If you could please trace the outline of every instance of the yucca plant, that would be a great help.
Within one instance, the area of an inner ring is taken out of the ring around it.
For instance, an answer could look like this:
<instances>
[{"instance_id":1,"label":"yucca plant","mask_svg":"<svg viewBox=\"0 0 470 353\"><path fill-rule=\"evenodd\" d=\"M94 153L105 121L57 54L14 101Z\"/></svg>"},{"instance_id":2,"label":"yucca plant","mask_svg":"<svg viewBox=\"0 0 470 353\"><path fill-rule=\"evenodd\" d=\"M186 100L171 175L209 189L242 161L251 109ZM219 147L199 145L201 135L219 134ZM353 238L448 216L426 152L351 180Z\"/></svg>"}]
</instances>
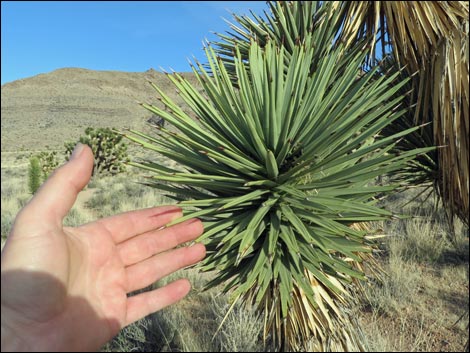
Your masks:
<instances>
[{"instance_id":1,"label":"yucca plant","mask_svg":"<svg viewBox=\"0 0 470 353\"><path fill-rule=\"evenodd\" d=\"M398 171L400 177L411 176L410 182L420 185L431 180L440 196L451 219L456 215L468 226L469 204L469 175L468 170L469 134L468 47L469 5L464 1L443 1L429 2L407 1L333 1L329 2L283 1L270 1L264 18L253 13L249 16L233 15L236 23L231 25L231 33L219 34L220 40L213 43L217 52L221 55L229 71L234 75L232 53L236 45L246 58L251 39L257 40L262 45L270 38L290 52L293 45L309 33L317 37L316 44L322 37L329 39L329 33L335 33L335 44L344 43L347 47L358 43L369 46L369 53L365 57L364 66L371 66L391 55L396 63L396 71L402 70L411 77L409 101L411 109L409 115L393 126L396 133L405 126L428 126L408 137L411 144L442 147L426 160L421 169L415 168L420 177L416 178L408 170ZM321 22L333 16L337 20L324 31ZM324 55L317 50L318 55Z\"/></svg>"},{"instance_id":2,"label":"yucca plant","mask_svg":"<svg viewBox=\"0 0 470 353\"><path fill-rule=\"evenodd\" d=\"M219 54L229 74L236 78L233 54L235 46L247 63L250 40L255 40L262 48L269 39L286 48L286 63L296 44L301 42L308 46L315 46L314 54L310 70L315 70L315 66L321 57L332 47L346 43L345 49L351 51L364 46L372 40L373 32L366 35L358 28L356 35L351 29L345 38L344 24L350 17L350 5L339 2L326 2L311 1L307 2L277 1L267 1L269 12L265 11L264 18L254 13L250 16L233 14L236 23L230 23L231 30L224 34L218 33L219 40L212 43L217 54ZM435 151L431 154L425 154L420 156L403 170L395 171L392 176L395 179L406 180L408 184L429 186L436 182L438 170L437 156ZM395 72L399 74L395 79L397 83L407 79L406 85L402 86L391 99L402 96L404 106L414 107L413 87L419 79L416 75L412 77L405 71L401 69L392 55L385 55L385 40L383 46L382 58L378 64L377 75L388 75ZM403 137L394 148L396 152L410 150L417 148L433 146L432 125L422 123L421 128ZM383 130L384 135L389 136L417 125L414 118L415 110L410 108L405 114ZM368 67L375 62L370 58L377 58L374 45L365 58L364 67ZM339 62L339 67L345 67L347 63ZM338 69L338 75L343 74ZM427 121L421 117L420 121ZM343 56L343 60L349 57ZM330 24L325 27L324 23Z\"/></svg>"},{"instance_id":3,"label":"yucca plant","mask_svg":"<svg viewBox=\"0 0 470 353\"><path fill-rule=\"evenodd\" d=\"M252 40L254 40L262 47L269 41L274 41L277 45L285 47L285 59L288 63L291 54L296 46L307 38L312 38L310 45L316 44L312 60L312 70L321 57L325 56L331 46L335 45L334 39L335 34L339 32L341 24L341 13L333 6L317 1L300 2L290 1L280 1L276 2L268 1L269 13L265 11L265 18L251 12L252 16L232 14L237 24L229 23L232 31L225 34L217 33L221 40L212 43L215 50L220 56L226 67L229 74L236 78L236 73L234 62L235 45L242 56L247 60ZM324 26L325 21L330 26Z\"/></svg>"},{"instance_id":4,"label":"yucca plant","mask_svg":"<svg viewBox=\"0 0 470 353\"><path fill-rule=\"evenodd\" d=\"M193 69L203 89L204 94L178 74L168 75L193 113L193 118L154 85L164 106L142 105L175 127L179 132L160 127L161 136L150 136L136 131L126 134L128 138L177 162L181 168L172 168L147 160L131 164L151 172L147 184L165 191L190 212L178 221L197 216L205 222L205 232L199 240L206 244L208 255L201 269L220 272L208 286L224 285L224 290L232 292L232 299L255 303L265 313L265 334L270 333L281 348L293 349L313 338L314 349L362 349L361 341L338 304L347 301L349 284L364 277L360 261L372 250L365 231L349 226L354 223L391 218L391 213L375 206L375 195L394 191L397 185L371 186L377 176L400 169L425 148L396 154L390 153L395 143L413 129L382 139L379 132L403 114L404 109L399 108L401 98L389 100L403 84L391 85L396 76L376 78L374 72L368 72L359 77L358 72L366 54L365 50L345 51L343 47L320 42L312 46L298 42L286 61L286 50L270 40L262 46L251 40L248 60L237 50L233 62L236 74L236 85L222 61L210 46L205 49L210 70L199 63ZM323 56L314 58L316 50L322 50ZM312 36L306 36L305 41L313 41Z\"/></svg>"}]
</instances>

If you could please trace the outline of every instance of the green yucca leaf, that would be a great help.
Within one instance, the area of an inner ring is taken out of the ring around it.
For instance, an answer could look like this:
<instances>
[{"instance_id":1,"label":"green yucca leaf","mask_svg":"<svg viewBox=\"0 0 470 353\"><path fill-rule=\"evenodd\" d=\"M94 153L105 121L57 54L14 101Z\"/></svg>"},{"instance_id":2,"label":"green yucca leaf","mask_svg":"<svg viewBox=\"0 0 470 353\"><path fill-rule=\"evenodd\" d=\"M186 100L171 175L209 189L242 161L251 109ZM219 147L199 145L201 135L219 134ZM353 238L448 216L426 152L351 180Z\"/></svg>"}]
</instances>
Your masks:
<instances>
[{"instance_id":1,"label":"green yucca leaf","mask_svg":"<svg viewBox=\"0 0 470 353\"><path fill-rule=\"evenodd\" d=\"M268 149L267 153L266 162L266 167L267 175L269 179L273 179L275 180L279 174L279 169L277 164L276 159L272 151Z\"/></svg>"},{"instance_id":2,"label":"green yucca leaf","mask_svg":"<svg viewBox=\"0 0 470 353\"><path fill-rule=\"evenodd\" d=\"M231 58L219 58L219 53L210 46L205 49L209 69L198 62L193 68L203 93L178 73L169 77L192 112L188 113L157 88L163 107L147 104L142 106L163 118L177 130L159 129L159 137L132 131L125 135L142 146L176 161L177 167L162 166L147 160L131 163L149 173L147 184L161 189L187 210L187 214L172 224L197 216L205 223L206 232L198 239L206 245L207 255L200 269L219 273L207 286L224 285L224 291L232 291L232 297L252 302L265 309L265 325L278 325L274 337L279 340L281 330L325 337L336 334L332 322L345 322L336 304L345 300L348 285L358 279L365 279L360 262L372 249L366 232L351 226L358 222L389 219L395 216L376 206L377 197L397 189L399 185L370 186L377 176L402 168L416 156L430 149L420 149L397 153L393 148L411 129L386 137L381 136L381 131L404 113L399 107L401 99L395 97L403 82L396 83L397 77L380 76L374 71L358 74L368 50L363 47L346 48L339 43L333 45L340 15L335 13L331 5L305 3L272 6L279 19L269 36L280 36L288 29L300 35L285 39L285 46L265 38L267 26L244 45L234 45ZM313 19L305 15L306 10L314 12ZM309 26L307 30L298 24Z\"/></svg>"}]
</instances>

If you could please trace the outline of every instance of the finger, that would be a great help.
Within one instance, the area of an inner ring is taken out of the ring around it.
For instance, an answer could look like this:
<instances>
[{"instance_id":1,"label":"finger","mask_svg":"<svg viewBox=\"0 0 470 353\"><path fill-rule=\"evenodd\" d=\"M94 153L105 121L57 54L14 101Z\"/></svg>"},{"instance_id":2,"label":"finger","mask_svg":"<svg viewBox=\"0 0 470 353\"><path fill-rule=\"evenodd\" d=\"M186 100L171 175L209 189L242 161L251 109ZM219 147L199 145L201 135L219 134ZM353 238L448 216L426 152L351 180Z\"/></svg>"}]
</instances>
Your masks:
<instances>
[{"instance_id":1,"label":"finger","mask_svg":"<svg viewBox=\"0 0 470 353\"><path fill-rule=\"evenodd\" d=\"M196 263L205 257L205 246L202 244L196 244L192 246L180 248L154 256L141 262L130 266L126 268L127 286L127 292L131 292L148 286L162 278L180 269Z\"/></svg>"},{"instance_id":2,"label":"finger","mask_svg":"<svg viewBox=\"0 0 470 353\"><path fill-rule=\"evenodd\" d=\"M78 194L86 185L89 181L92 173L94 157L90 147L79 143L75 148L69 161L55 171L41 187L27 205L20 213L18 217L27 218L27 221L17 223L29 224L35 228L50 224L62 225L62 221L72 207L76 199Z\"/></svg>"},{"instance_id":3,"label":"finger","mask_svg":"<svg viewBox=\"0 0 470 353\"><path fill-rule=\"evenodd\" d=\"M127 309L126 326L152 313L162 309L177 302L183 298L189 293L191 286L187 279L181 279L155 290L130 297L127 301Z\"/></svg>"},{"instance_id":4,"label":"finger","mask_svg":"<svg viewBox=\"0 0 470 353\"><path fill-rule=\"evenodd\" d=\"M175 206L161 206L134 211L126 212L115 216L107 217L80 227L86 231L87 228L95 228L97 225L102 227L109 232L116 244L118 244L137 235L161 228L162 227L173 220L182 216L182 212L180 208Z\"/></svg>"},{"instance_id":5,"label":"finger","mask_svg":"<svg viewBox=\"0 0 470 353\"><path fill-rule=\"evenodd\" d=\"M166 251L176 247L176 246L195 239L202 234L203 230L202 222L197 219L192 219L182 223L166 228L145 233L132 238L119 244L117 248L124 266L128 266L140 262L158 253Z\"/></svg>"}]
</instances>

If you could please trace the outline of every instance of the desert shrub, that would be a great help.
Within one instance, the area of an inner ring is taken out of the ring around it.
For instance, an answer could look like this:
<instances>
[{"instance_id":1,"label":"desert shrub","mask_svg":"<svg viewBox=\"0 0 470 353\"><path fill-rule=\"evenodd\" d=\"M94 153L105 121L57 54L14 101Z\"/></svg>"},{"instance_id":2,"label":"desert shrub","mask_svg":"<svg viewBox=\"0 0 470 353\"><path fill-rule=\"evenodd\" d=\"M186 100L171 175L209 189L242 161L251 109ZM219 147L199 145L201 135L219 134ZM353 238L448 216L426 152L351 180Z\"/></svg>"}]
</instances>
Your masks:
<instances>
[{"instance_id":1,"label":"desert shrub","mask_svg":"<svg viewBox=\"0 0 470 353\"><path fill-rule=\"evenodd\" d=\"M85 131L85 136L80 137L79 142L90 146L93 152L94 158L94 162L93 175L103 174L114 175L125 171L125 167L124 163L128 161L127 144L123 141L121 135L108 128L96 128L88 127ZM66 159L68 160L76 144L75 142L65 142L66 154Z\"/></svg>"},{"instance_id":2,"label":"desert shrub","mask_svg":"<svg viewBox=\"0 0 470 353\"><path fill-rule=\"evenodd\" d=\"M71 227L76 227L86 223L93 220L89 218L91 217L87 217L87 214L83 209L75 207L71 209L67 215L64 220L64 225Z\"/></svg>"},{"instance_id":3,"label":"desert shrub","mask_svg":"<svg viewBox=\"0 0 470 353\"><path fill-rule=\"evenodd\" d=\"M59 163L57 159L57 153L56 151L52 151L48 152L43 151L36 155L39 161L40 167L42 174L42 180L46 180L51 173L57 168Z\"/></svg>"},{"instance_id":4,"label":"desert shrub","mask_svg":"<svg viewBox=\"0 0 470 353\"><path fill-rule=\"evenodd\" d=\"M15 215L10 212L2 212L1 215L1 235L2 239L6 238L8 235L10 231L14 221L15 217Z\"/></svg>"},{"instance_id":5,"label":"desert shrub","mask_svg":"<svg viewBox=\"0 0 470 353\"><path fill-rule=\"evenodd\" d=\"M263 317L252 307L245 308L238 303L231 309L226 297L212 297L212 309L217 319L221 324L220 329L217 331L213 341L219 345L222 352L252 352L265 351L262 342L262 323Z\"/></svg>"}]
</instances>

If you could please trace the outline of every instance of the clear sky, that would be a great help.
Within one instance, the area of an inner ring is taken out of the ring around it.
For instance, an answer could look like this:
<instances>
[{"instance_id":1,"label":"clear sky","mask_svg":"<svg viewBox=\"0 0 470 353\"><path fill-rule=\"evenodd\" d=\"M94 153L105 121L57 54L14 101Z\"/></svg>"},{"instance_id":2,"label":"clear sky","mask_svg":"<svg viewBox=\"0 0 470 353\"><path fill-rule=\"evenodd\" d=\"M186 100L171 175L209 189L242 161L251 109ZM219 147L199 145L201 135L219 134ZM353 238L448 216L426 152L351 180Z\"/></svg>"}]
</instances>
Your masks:
<instances>
[{"instance_id":1,"label":"clear sky","mask_svg":"<svg viewBox=\"0 0 470 353\"><path fill-rule=\"evenodd\" d=\"M195 56L199 61L204 61L202 43L205 38L213 41L216 37L212 32L224 32L230 29L224 18L232 22L231 13L242 14L249 14L249 10L261 15L267 8L265 1L1 1L1 84L66 67L76 67L97 70L114 70L136 72L143 72L150 68L180 71L190 71L188 60Z\"/></svg>"}]
</instances>

